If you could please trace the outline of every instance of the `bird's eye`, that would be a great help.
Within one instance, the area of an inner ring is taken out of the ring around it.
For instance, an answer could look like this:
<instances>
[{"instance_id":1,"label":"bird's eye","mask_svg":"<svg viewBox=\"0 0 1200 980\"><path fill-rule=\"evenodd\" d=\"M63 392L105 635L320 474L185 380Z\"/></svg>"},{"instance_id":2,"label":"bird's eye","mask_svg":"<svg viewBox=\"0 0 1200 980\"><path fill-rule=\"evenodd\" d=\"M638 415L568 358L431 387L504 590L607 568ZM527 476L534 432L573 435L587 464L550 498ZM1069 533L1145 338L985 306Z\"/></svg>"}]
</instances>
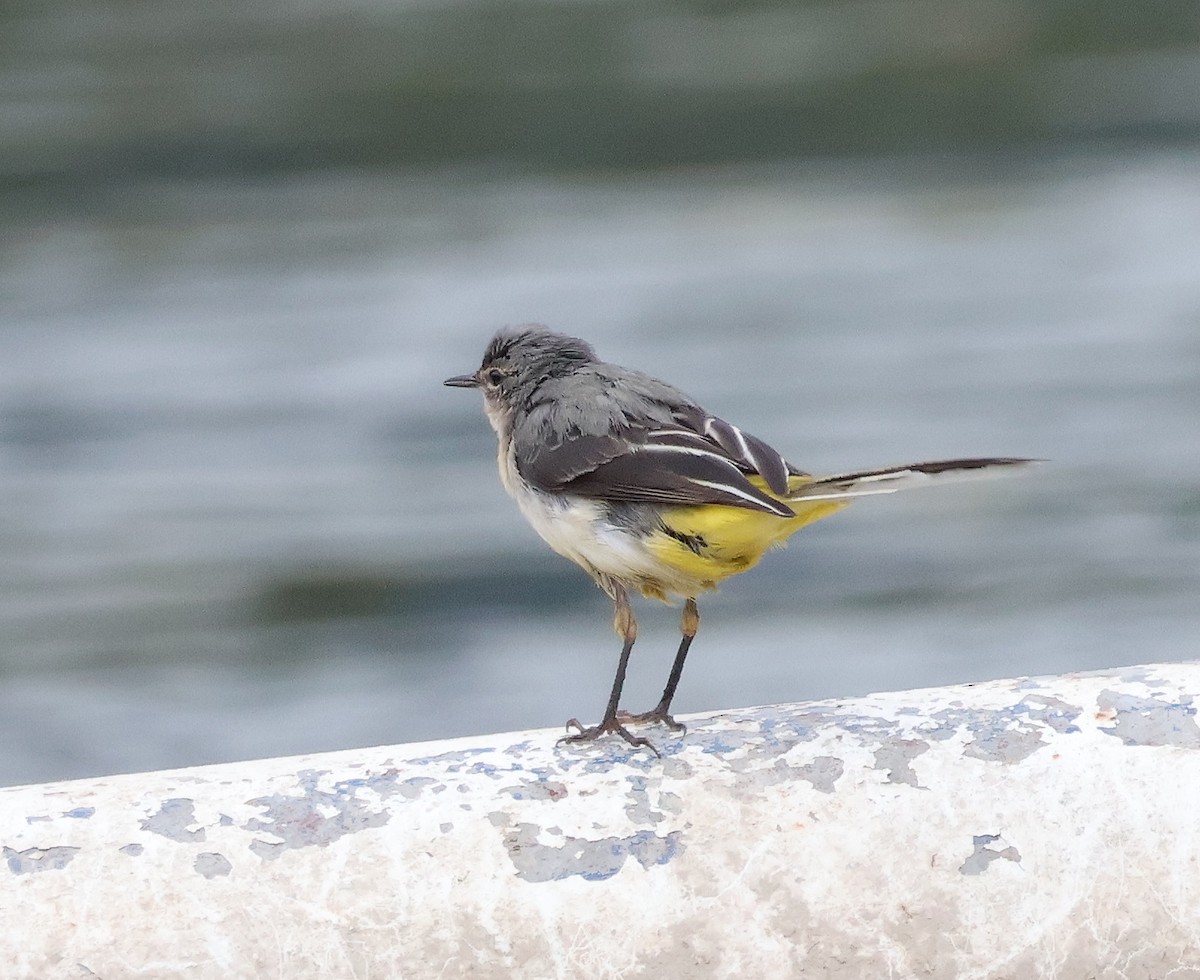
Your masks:
<instances>
[{"instance_id":1,"label":"bird's eye","mask_svg":"<svg viewBox=\"0 0 1200 980\"><path fill-rule=\"evenodd\" d=\"M486 374L486 379L489 384L493 386L499 386L503 380L505 376L504 372L496 368L491 368Z\"/></svg>"}]
</instances>

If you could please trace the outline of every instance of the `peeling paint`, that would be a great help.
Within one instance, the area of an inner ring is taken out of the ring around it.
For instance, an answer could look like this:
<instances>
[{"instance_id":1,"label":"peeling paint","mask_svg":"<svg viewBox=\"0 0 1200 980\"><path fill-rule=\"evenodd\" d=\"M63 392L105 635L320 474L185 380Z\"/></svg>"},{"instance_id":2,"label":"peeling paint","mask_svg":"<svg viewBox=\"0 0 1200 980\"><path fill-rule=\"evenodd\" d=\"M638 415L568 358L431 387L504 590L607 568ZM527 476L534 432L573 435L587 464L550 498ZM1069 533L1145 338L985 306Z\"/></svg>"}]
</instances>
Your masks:
<instances>
[{"instance_id":1,"label":"peeling paint","mask_svg":"<svg viewBox=\"0 0 1200 980\"><path fill-rule=\"evenodd\" d=\"M489 754L490 750L481 748L465 748L465 749L450 751L430 756L419 757L408 761L410 765L421 766L430 766L441 772L453 773L459 772L468 761L480 755Z\"/></svg>"},{"instance_id":2,"label":"peeling paint","mask_svg":"<svg viewBox=\"0 0 1200 980\"><path fill-rule=\"evenodd\" d=\"M911 765L912 761L929 750L929 744L925 741L910 739L895 739L890 743L875 750L874 755L875 761L873 769L887 771L887 783L905 784L918 788L926 788L919 785L917 775Z\"/></svg>"},{"instance_id":3,"label":"peeling paint","mask_svg":"<svg viewBox=\"0 0 1200 980\"><path fill-rule=\"evenodd\" d=\"M829 794L834 792L836 781L844 774L845 765L842 759L830 756L818 756L811 762L805 765L792 768L796 776L809 782L816 791Z\"/></svg>"},{"instance_id":4,"label":"peeling paint","mask_svg":"<svg viewBox=\"0 0 1200 980\"><path fill-rule=\"evenodd\" d=\"M640 831L627 837L607 837L596 840L567 836L561 845L542 844L538 839L539 828L533 823L519 823L515 829L505 834L504 842L518 876L529 882L556 881L575 876L591 881L601 881L612 877L621 871L628 858L633 857L644 869L665 864L684 851L681 832L675 831L661 837L648 830Z\"/></svg>"},{"instance_id":5,"label":"peeling paint","mask_svg":"<svg viewBox=\"0 0 1200 980\"><path fill-rule=\"evenodd\" d=\"M964 756L987 761L1002 762L1011 764L1025 759L1046 744L1038 729L1018 727L1010 730L981 733L965 746L963 752Z\"/></svg>"},{"instance_id":6,"label":"peeling paint","mask_svg":"<svg viewBox=\"0 0 1200 980\"><path fill-rule=\"evenodd\" d=\"M248 801L250 805L263 808L264 813L247 821L242 829L258 833L267 833L280 839L273 842L257 837L249 843L249 850L265 860L272 860L288 849L316 846L323 847L345 836L365 829L383 826L390 820L390 812L377 803L372 804L358 798L357 793L365 781L347 780L335 784L333 791L320 790L317 785L321 772L304 771L299 774L299 782L304 792L300 795L278 793Z\"/></svg>"},{"instance_id":7,"label":"peeling paint","mask_svg":"<svg viewBox=\"0 0 1200 980\"><path fill-rule=\"evenodd\" d=\"M1114 720L1112 727L1100 727L1104 733L1119 738L1128 746L1172 746L1192 749L1200 747L1200 732L1195 719L1196 711L1189 696L1177 703L1105 689L1097 697L1098 712L1104 720Z\"/></svg>"},{"instance_id":8,"label":"peeling paint","mask_svg":"<svg viewBox=\"0 0 1200 980\"><path fill-rule=\"evenodd\" d=\"M971 736L962 753L969 758L1012 765L1021 762L1047 744L1045 728L1059 734L1079 732L1076 722L1083 709L1058 698L1028 693L1018 702L1008 707L990 709L966 707L959 702L933 713L929 717L939 725L936 732L921 732L934 741L945 740L964 728ZM1019 684L1018 689L1024 690L1029 685Z\"/></svg>"},{"instance_id":9,"label":"peeling paint","mask_svg":"<svg viewBox=\"0 0 1200 980\"><path fill-rule=\"evenodd\" d=\"M220 853L212 852L204 852L196 856L194 867L197 872L207 879L228 876L232 870L232 863Z\"/></svg>"},{"instance_id":10,"label":"peeling paint","mask_svg":"<svg viewBox=\"0 0 1200 980\"><path fill-rule=\"evenodd\" d=\"M1018 864L1022 858L1017 848L1010 845L999 850L993 849L987 846L1001 840L1001 835L984 834L973 837L973 852L958 869L961 874L967 876L978 876L985 872L993 861L1004 859Z\"/></svg>"},{"instance_id":11,"label":"peeling paint","mask_svg":"<svg viewBox=\"0 0 1200 980\"><path fill-rule=\"evenodd\" d=\"M540 779L534 781L524 782L499 788L496 793L508 796L517 800L543 800L558 801L567 797L568 789L562 781Z\"/></svg>"},{"instance_id":12,"label":"peeling paint","mask_svg":"<svg viewBox=\"0 0 1200 980\"><path fill-rule=\"evenodd\" d=\"M56 846L47 848L31 847L19 852L5 845L3 849L3 856L11 872L16 875L52 871L61 871L67 867L81 849L73 846Z\"/></svg>"},{"instance_id":13,"label":"peeling paint","mask_svg":"<svg viewBox=\"0 0 1200 980\"><path fill-rule=\"evenodd\" d=\"M416 961L487 978L522 976L884 976L1080 976L1119 953L1131 976L1200 975L1200 905L1195 900L1200 838L1192 832L1197 802L1186 749L1200 747L1193 695L1200 691L1200 664L1029 681L1021 679L825 702L740 709L689 721L688 734L661 737L661 759L608 738L583 748L558 746L558 732L516 733L419 746L397 746L0 791L0 841L18 901L0 902L0 927L37 977L88 967L100 976L159 975L165 963L198 964L196 980L284 971L289 976L400 976ZM142 947L120 941L135 896Z\"/></svg>"},{"instance_id":14,"label":"peeling paint","mask_svg":"<svg viewBox=\"0 0 1200 980\"><path fill-rule=\"evenodd\" d=\"M92 817L96 812L94 807L81 806L65 812L62 815L67 818L76 819L86 819Z\"/></svg>"},{"instance_id":15,"label":"peeling paint","mask_svg":"<svg viewBox=\"0 0 1200 980\"><path fill-rule=\"evenodd\" d=\"M200 842L206 840L206 832L203 827L193 830L186 829L191 825L196 823L194 803L191 799L181 798L174 798L163 801L158 811L141 821L142 829L181 843Z\"/></svg>"},{"instance_id":16,"label":"peeling paint","mask_svg":"<svg viewBox=\"0 0 1200 980\"><path fill-rule=\"evenodd\" d=\"M611 772L618 765L634 771L653 772L663 760L678 752L678 746L670 743L655 744L660 755L656 757L644 749L631 748L623 742L617 744L594 742L571 747L557 746L556 750L561 768L567 773L577 768L584 775L604 774Z\"/></svg>"},{"instance_id":17,"label":"peeling paint","mask_svg":"<svg viewBox=\"0 0 1200 980\"><path fill-rule=\"evenodd\" d=\"M628 778L629 787L627 794L629 801L625 807L625 812L630 821L634 824L655 824L661 822L667 818L666 814L662 812L651 803L647 777L640 775L635 775Z\"/></svg>"},{"instance_id":18,"label":"peeling paint","mask_svg":"<svg viewBox=\"0 0 1200 980\"><path fill-rule=\"evenodd\" d=\"M1057 697L1040 695L1023 697L1021 704L1027 707L1027 715L1031 720L1044 723L1054 731L1061 734L1079 733L1080 729L1076 723L1083 711L1081 706L1071 704Z\"/></svg>"},{"instance_id":19,"label":"peeling paint","mask_svg":"<svg viewBox=\"0 0 1200 980\"><path fill-rule=\"evenodd\" d=\"M683 813L683 802L680 796L670 791L662 791L659 795L659 806L665 812L675 815Z\"/></svg>"},{"instance_id":20,"label":"peeling paint","mask_svg":"<svg viewBox=\"0 0 1200 980\"><path fill-rule=\"evenodd\" d=\"M819 757L803 765L792 765L783 756L776 757L770 767L763 764L772 755L766 754L764 758L755 753L730 762L730 770L736 774L733 785L738 795L760 792L771 786L793 784L799 779L809 781L815 789L825 793L833 792L835 782L843 774L844 764L837 758L825 756Z\"/></svg>"},{"instance_id":21,"label":"peeling paint","mask_svg":"<svg viewBox=\"0 0 1200 980\"><path fill-rule=\"evenodd\" d=\"M431 777L413 777L395 785L395 790L401 797L411 800L419 798L426 788L437 785L438 781ZM379 792L378 784L368 784L374 788ZM386 797L389 793L380 794Z\"/></svg>"}]
</instances>

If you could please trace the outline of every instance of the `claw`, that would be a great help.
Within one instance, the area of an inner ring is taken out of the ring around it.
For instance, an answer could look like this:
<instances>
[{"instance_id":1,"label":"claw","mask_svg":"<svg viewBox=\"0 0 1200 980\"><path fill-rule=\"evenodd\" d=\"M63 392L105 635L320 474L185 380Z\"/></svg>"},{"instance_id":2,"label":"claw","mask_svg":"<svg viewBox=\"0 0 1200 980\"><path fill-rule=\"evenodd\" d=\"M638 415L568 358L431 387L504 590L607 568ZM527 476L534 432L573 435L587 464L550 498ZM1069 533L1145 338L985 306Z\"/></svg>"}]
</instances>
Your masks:
<instances>
[{"instance_id":1,"label":"claw","mask_svg":"<svg viewBox=\"0 0 1200 980\"><path fill-rule=\"evenodd\" d=\"M616 734L631 746L648 748L657 757L661 757L655 746L645 737L637 736L630 732L621 724L618 715L604 719L596 726L586 727L573 717L565 724L568 729L573 728L577 729L577 733L562 736L557 743L580 743L594 741L606 734Z\"/></svg>"},{"instance_id":2,"label":"claw","mask_svg":"<svg viewBox=\"0 0 1200 980\"><path fill-rule=\"evenodd\" d=\"M618 721L623 723L656 724L660 723L666 725L671 731L686 734L687 729L685 725L676 721L665 709L660 706L648 711L636 714L625 711L619 711L616 717Z\"/></svg>"}]
</instances>

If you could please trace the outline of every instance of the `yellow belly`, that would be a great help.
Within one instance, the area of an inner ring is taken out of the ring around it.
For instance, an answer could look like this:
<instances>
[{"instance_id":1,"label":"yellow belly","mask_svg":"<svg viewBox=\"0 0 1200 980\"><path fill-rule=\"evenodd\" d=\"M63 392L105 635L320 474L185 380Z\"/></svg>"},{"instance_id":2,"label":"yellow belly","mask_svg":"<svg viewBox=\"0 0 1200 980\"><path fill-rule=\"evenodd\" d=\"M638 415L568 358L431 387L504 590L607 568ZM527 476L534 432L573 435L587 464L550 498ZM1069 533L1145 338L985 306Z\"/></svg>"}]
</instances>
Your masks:
<instances>
[{"instance_id":1,"label":"yellow belly","mask_svg":"<svg viewBox=\"0 0 1200 980\"><path fill-rule=\"evenodd\" d=\"M820 500L811 502L788 502L797 515L793 518L782 518L769 513L744 508L713 505L672 507L663 510L663 522L672 532L652 535L648 542L657 559L674 571L679 579L686 579L695 584L691 594L714 587L724 579L744 571L756 564L770 547L782 545L798 530L845 507L848 500ZM650 582L643 586L644 594L661 598L663 591ZM811 477L793 476L789 482L794 490L811 481ZM759 488L769 492L760 478L750 477Z\"/></svg>"}]
</instances>

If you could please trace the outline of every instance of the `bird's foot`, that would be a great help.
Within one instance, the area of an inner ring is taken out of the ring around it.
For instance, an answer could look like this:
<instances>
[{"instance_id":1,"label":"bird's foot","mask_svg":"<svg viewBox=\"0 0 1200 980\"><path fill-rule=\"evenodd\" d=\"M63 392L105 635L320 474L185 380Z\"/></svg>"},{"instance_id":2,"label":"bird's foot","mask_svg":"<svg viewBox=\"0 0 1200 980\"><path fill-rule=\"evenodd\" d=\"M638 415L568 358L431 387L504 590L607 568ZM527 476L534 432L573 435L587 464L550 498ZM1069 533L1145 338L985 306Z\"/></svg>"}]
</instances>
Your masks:
<instances>
[{"instance_id":1,"label":"bird's foot","mask_svg":"<svg viewBox=\"0 0 1200 980\"><path fill-rule=\"evenodd\" d=\"M572 718L566 723L566 727L578 729L576 733L562 736L557 742L578 743L591 742L607 734L617 735L633 747L646 747L658 758L659 753L655 746L646 738L634 735L621 724L619 714L604 718L598 725L585 727L576 719Z\"/></svg>"},{"instance_id":2,"label":"bird's foot","mask_svg":"<svg viewBox=\"0 0 1200 980\"><path fill-rule=\"evenodd\" d=\"M646 712L635 714L625 711L618 711L616 718L619 722L626 723L651 724L665 724L672 732L686 733L686 725L678 722L669 714L666 706L661 704Z\"/></svg>"}]
</instances>

